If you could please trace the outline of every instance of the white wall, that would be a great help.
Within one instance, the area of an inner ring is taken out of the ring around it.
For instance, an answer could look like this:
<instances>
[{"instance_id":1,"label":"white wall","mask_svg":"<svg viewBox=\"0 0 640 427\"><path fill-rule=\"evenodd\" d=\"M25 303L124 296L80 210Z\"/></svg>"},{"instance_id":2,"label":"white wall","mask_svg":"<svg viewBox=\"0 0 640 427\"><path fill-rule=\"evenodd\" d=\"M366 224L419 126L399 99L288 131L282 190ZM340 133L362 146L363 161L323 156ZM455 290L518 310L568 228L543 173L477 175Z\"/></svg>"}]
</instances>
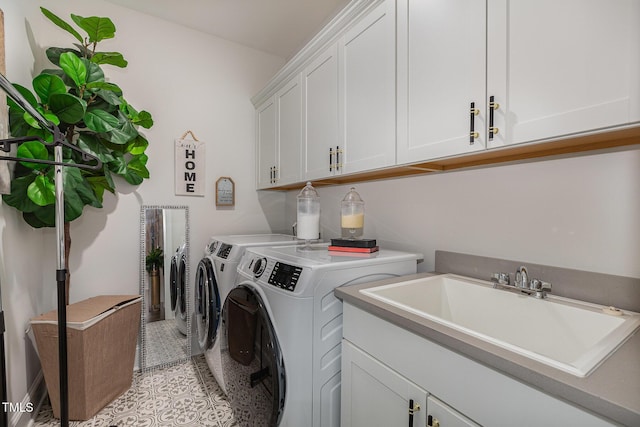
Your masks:
<instances>
[{"instance_id":1,"label":"white wall","mask_svg":"<svg viewBox=\"0 0 640 427\"><path fill-rule=\"evenodd\" d=\"M497 166L414 177L354 184L365 202L365 237L377 238L382 247L420 251L426 259L419 267L422 272L434 269L434 254L437 249L640 278L640 148L576 157ZM340 203L350 185L318 188L321 201L321 230L324 239L339 236ZM287 193L287 222L295 222L296 190Z\"/></svg>"},{"instance_id":2,"label":"white wall","mask_svg":"<svg viewBox=\"0 0 640 427\"><path fill-rule=\"evenodd\" d=\"M284 227L282 206L286 195L273 193L266 196L255 192L253 107L250 99L284 63L282 59L98 0L69 0L64 2L49 0L0 0L5 16L7 78L26 86L42 68L50 67L43 50L50 46L68 46L75 40L42 16L38 6L44 6L70 22L70 13L86 16L109 16L117 26L116 38L102 43L102 49L122 52L130 64L125 70L105 66L107 77L121 86L127 99L134 107L153 113L155 124L151 130L142 130L150 143L148 150L151 179L134 188L122 180L117 181L118 195L105 194L104 209L86 208L82 217L71 225L72 245L70 260L71 284L70 301L75 302L98 294L139 293L139 211L142 204L187 205L190 209L191 244L192 249L191 268L193 272L209 236L213 234L248 232L266 232ZM0 209L2 296L7 313L7 337L9 373L9 399L15 402L22 401L39 369L37 359L25 345L24 332L30 318L42 312L55 308L55 246L53 230L33 230L23 223L18 212L4 205ZM207 142L206 197L178 197L174 195L173 142L187 130L192 130L199 139ZM215 180L221 176L232 176L236 185L236 208L216 209L213 191Z\"/></svg>"}]
</instances>

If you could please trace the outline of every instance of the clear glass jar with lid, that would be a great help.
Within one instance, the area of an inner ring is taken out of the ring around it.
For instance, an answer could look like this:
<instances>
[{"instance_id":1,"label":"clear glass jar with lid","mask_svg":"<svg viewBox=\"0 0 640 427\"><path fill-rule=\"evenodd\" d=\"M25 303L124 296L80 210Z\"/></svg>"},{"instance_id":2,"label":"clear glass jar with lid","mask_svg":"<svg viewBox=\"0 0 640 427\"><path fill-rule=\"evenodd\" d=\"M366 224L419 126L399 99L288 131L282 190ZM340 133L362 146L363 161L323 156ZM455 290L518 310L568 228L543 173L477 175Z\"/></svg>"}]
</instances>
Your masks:
<instances>
[{"instance_id":1,"label":"clear glass jar with lid","mask_svg":"<svg viewBox=\"0 0 640 427\"><path fill-rule=\"evenodd\" d=\"M297 218L296 237L307 241L311 240L315 240L319 238L320 206L320 200L317 192L310 182L307 182L306 185L297 196Z\"/></svg>"},{"instance_id":2,"label":"clear glass jar with lid","mask_svg":"<svg viewBox=\"0 0 640 427\"><path fill-rule=\"evenodd\" d=\"M356 192L353 186L341 202L341 237L347 239L359 239L363 236L364 216L364 202L358 193Z\"/></svg>"}]
</instances>

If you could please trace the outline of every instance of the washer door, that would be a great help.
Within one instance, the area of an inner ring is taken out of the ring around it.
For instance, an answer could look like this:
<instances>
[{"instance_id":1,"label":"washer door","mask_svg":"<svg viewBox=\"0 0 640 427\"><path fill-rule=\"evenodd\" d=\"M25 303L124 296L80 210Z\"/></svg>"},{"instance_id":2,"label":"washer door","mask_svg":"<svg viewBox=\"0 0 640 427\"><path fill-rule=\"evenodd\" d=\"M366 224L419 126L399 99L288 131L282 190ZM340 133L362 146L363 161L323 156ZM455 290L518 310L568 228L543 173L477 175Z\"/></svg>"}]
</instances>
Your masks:
<instances>
[{"instance_id":1,"label":"washer door","mask_svg":"<svg viewBox=\"0 0 640 427\"><path fill-rule=\"evenodd\" d=\"M177 300L178 310L178 314L182 320L186 321L187 316L186 297L186 257L184 254L179 258L178 265L178 271L177 290L178 296Z\"/></svg>"},{"instance_id":2,"label":"washer door","mask_svg":"<svg viewBox=\"0 0 640 427\"><path fill-rule=\"evenodd\" d=\"M223 318L221 336L221 356L223 375L229 401L234 413L236 421L239 425L251 425L278 426L284 408L286 376L281 350L270 318L262 298L253 286L243 283L230 291L225 301L222 313Z\"/></svg>"},{"instance_id":3,"label":"washer door","mask_svg":"<svg viewBox=\"0 0 640 427\"><path fill-rule=\"evenodd\" d=\"M176 256L175 255L171 257L170 272L170 295L171 311L175 312L177 304L178 290L177 292L178 274L178 268Z\"/></svg>"},{"instance_id":4,"label":"washer door","mask_svg":"<svg viewBox=\"0 0 640 427\"><path fill-rule=\"evenodd\" d=\"M212 263L209 258L204 258L199 262L196 274L196 322L199 347L204 351L212 347L218 329L220 300L218 288Z\"/></svg>"}]
</instances>

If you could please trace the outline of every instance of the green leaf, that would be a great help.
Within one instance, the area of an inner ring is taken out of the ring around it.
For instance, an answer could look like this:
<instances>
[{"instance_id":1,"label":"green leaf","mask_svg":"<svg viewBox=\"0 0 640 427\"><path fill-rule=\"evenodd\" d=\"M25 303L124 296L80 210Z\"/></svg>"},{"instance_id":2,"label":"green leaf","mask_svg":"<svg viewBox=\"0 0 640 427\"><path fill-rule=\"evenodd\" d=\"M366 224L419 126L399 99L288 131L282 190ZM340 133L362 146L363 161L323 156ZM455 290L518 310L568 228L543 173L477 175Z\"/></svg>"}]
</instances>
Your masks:
<instances>
[{"instance_id":1,"label":"green leaf","mask_svg":"<svg viewBox=\"0 0 640 427\"><path fill-rule=\"evenodd\" d=\"M55 24L75 37L78 41L82 42L83 40L79 33L69 24L42 6L40 9L45 16Z\"/></svg>"},{"instance_id":2,"label":"green leaf","mask_svg":"<svg viewBox=\"0 0 640 427\"><path fill-rule=\"evenodd\" d=\"M114 158L110 150L101 143L99 139L93 136L83 132L81 132L78 138L78 147L84 151L99 158L103 163L108 163L114 160Z\"/></svg>"},{"instance_id":3,"label":"green leaf","mask_svg":"<svg viewBox=\"0 0 640 427\"><path fill-rule=\"evenodd\" d=\"M97 109L93 109L87 111L84 116L84 121L87 128L99 133L109 132L116 128L120 124L117 118L105 111Z\"/></svg>"},{"instance_id":4,"label":"green leaf","mask_svg":"<svg viewBox=\"0 0 640 427\"><path fill-rule=\"evenodd\" d=\"M38 102L36 98L30 90L18 84L13 84L14 88L23 96L30 105L34 107L38 107ZM20 110L20 111L24 111L24 109L16 103L9 97L7 97L7 102L9 107Z\"/></svg>"},{"instance_id":5,"label":"green leaf","mask_svg":"<svg viewBox=\"0 0 640 427\"><path fill-rule=\"evenodd\" d=\"M69 76L74 82L78 88L82 87L87 81L87 68L81 59L77 57L77 56L70 52L67 52L60 55L60 66L67 76Z\"/></svg>"},{"instance_id":6,"label":"green leaf","mask_svg":"<svg viewBox=\"0 0 640 427\"><path fill-rule=\"evenodd\" d=\"M69 205L73 205L73 209L79 212L78 216L81 214L83 206L88 205L99 208L102 206L92 189L90 185L84 178L81 171L76 168L64 168L63 177L65 188L65 206Z\"/></svg>"},{"instance_id":7,"label":"green leaf","mask_svg":"<svg viewBox=\"0 0 640 427\"><path fill-rule=\"evenodd\" d=\"M102 90L109 91L115 93L121 94L122 90L115 84L102 81L98 81L96 82L91 82L86 84L85 88L89 90L95 91Z\"/></svg>"},{"instance_id":8,"label":"green leaf","mask_svg":"<svg viewBox=\"0 0 640 427\"><path fill-rule=\"evenodd\" d=\"M9 117L10 131L11 135L18 136L26 136L31 126L27 124L24 118L24 113L22 109L18 108L9 108Z\"/></svg>"},{"instance_id":9,"label":"green leaf","mask_svg":"<svg viewBox=\"0 0 640 427\"><path fill-rule=\"evenodd\" d=\"M32 182L36 179L36 175L32 173L31 174L15 178L11 180L11 193L2 196L4 202L8 205L13 207L22 212L32 212L38 209L38 207L27 195L27 189Z\"/></svg>"},{"instance_id":10,"label":"green leaf","mask_svg":"<svg viewBox=\"0 0 640 427\"><path fill-rule=\"evenodd\" d=\"M133 123L141 126L147 129L151 128L153 125L153 119L150 113L144 110L140 112L135 120L133 120Z\"/></svg>"},{"instance_id":11,"label":"green leaf","mask_svg":"<svg viewBox=\"0 0 640 427\"><path fill-rule=\"evenodd\" d=\"M52 112L54 112L64 123L74 124L82 120L85 115L87 105L85 101L71 94L66 93L64 94L56 94L51 96L49 102L49 106Z\"/></svg>"},{"instance_id":12,"label":"green leaf","mask_svg":"<svg viewBox=\"0 0 640 427\"><path fill-rule=\"evenodd\" d=\"M105 39L114 38L116 29L112 21L108 18L104 17L82 17L77 15L71 14L71 17L76 24L84 30L86 31L89 37L89 41L93 43L101 41Z\"/></svg>"},{"instance_id":13,"label":"green leaf","mask_svg":"<svg viewBox=\"0 0 640 427\"><path fill-rule=\"evenodd\" d=\"M35 228L51 227L55 227L55 210L54 206L50 206L42 207L33 213L23 212L23 219L31 226ZM40 217L46 218L46 220L41 220Z\"/></svg>"},{"instance_id":14,"label":"green leaf","mask_svg":"<svg viewBox=\"0 0 640 427\"><path fill-rule=\"evenodd\" d=\"M93 191L100 202L103 203L104 191L107 190L113 194L115 194L115 189L110 184L106 176L99 176L95 177L90 177L86 178Z\"/></svg>"},{"instance_id":15,"label":"green leaf","mask_svg":"<svg viewBox=\"0 0 640 427\"><path fill-rule=\"evenodd\" d=\"M117 152L113 152L114 157L113 161L108 163L109 170L119 175L124 175L126 171L126 161L122 153Z\"/></svg>"},{"instance_id":16,"label":"green leaf","mask_svg":"<svg viewBox=\"0 0 640 427\"><path fill-rule=\"evenodd\" d=\"M91 61L98 64L104 64L113 65L122 68L127 68L128 63L121 53L117 52L97 52L91 57Z\"/></svg>"},{"instance_id":17,"label":"green leaf","mask_svg":"<svg viewBox=\"0 0 640 427\"><path fill-rule=\"evenodd\" d=\"M45 112L45 110L39 106L35 108L47 121L51 122L56 125L60 124L59 118L54 114ZM40 123L28 113L24 111L23 116L24 121L29 124L33 128L40 129Z\"/></svg>"},{"instance_id":18,"label":"green leaf","mask_svg":"<svg viewBox=\"0 0 640 427\"><path fill-rule=\"evenodd\" d=\"M149 178L149 172L147 168L146 169L146 164L148 160L148 156L145 154L140 154L142 155L133 156L127 165L127 171L136 173L143 178Z\"/></svg>"},{"instance_id":19,"label":"green leaf","mask_svg":"<svg viewBox=\"0 0 640 427\"><path fill-rule=\"evenodd\" d=\"M17 150L17 157L42 160L47 160L49 157L49 153L45 145L38 141L31 141L20 144ZM28 168L38 170L44 169L50 166L45 164L26 162L21 162L22 165Z\"/></svg>"},{"instance_id":20,"label":"green leaf","mask_svg":"<svg viewBox=\"0 0 640 427\"><path fill-rule=\"evenodd\" d=\"M59 67L60 55L67 52L72 53L79 57L82 57L82 53L80 51L69 48L53 47L49 47L46 51L47 58L54 64Z\"/></svg>"},{"instance_id":21,"label":"green leaf","mask_svg":"<svg viewBox=\"0 0 640 427\"><path fill-rule=\"evenodd\" d=\"M104 82L105 80L104 72L103 71L98 64L96 64L86 59L83 58L81 59L85 66L87 70L87 75L86 82L87 84L95 82Z\"/></svg>"},{"instance_id":22,"label":"green leaf","mask_svg":"<svg viewBox=\"0 0 640 427\"><path fill-rule=\"evenodd\" d=\"M40 175L28 186L27 193L29 199L39 206L47 206L55 203L56 196L55 193L55 183L48 177L44 175Z\"/></svg>"},{"instance_id":23,"label":"green leaf","mask_svg":"<svg viewBox=\"0 0 640 427\"><path fill-rule=\"evenodd\" d=\"M67 89L62 79L57 76L48 74L40 74L33 79L33 87L36 93L40 98L42 104L48 104L50 95L55 94L66 93Z\"/></svg>"},{"instance_id":24,"label":"green leaf","mask_svg":"<svg viewBox=\"0 0 640 427\"><path fill-rule=\"evenodd\" d=\"M120 100L120 96L117 94L113 92L106 90L100 90L95 93L99 96L99 97L109 104L115 106L119 106L121 102Z\"/></svg>"},{"instance_id":25,"label":"green leaf","mask_svg":"<svg viewBox=\"0 0 640 427\"><path fill-rule=\"evenodd\" d=\"M134 155L138 155L143 154L148 146L148 142L142 135L138 135L138 136L128 143L126 151Z\"/></svg>"}]
</instances>

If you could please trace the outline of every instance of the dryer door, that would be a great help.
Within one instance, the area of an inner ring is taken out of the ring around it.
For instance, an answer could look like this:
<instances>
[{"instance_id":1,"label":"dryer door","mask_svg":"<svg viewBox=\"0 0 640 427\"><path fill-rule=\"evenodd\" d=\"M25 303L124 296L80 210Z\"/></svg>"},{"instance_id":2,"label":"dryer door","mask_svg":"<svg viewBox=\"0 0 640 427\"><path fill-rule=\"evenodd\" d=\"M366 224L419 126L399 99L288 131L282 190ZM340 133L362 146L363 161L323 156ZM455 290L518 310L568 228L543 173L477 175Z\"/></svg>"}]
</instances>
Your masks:
<instances>
[{"instance_id":1,"label":"dryer door","mask_svg":"<svg viewBox=\"0 0 640 427\"><path fill-rule=\"evenodd\" d=\"M184 254L179 258L178 265L178 271L177 290L178 296L177 300L178 312L177 314L180 316L181 320L186 321L187 316L186 291L186 257Z\"/></svg>"},{"instance_id":2,"label":"dryer door","mask_svg":"<svg viewBox=\"0 0 640 427\"><path fill-rule=\"evenodd\" d=\"M236 421L239 425L253 425L278 426L284 407L286 378L283 359L277 337L263 300L254 287L249 284L242 284L231 290L225 301L222 313L223 318L221 334L221 356L223 375L229 401L234 413Z\"/></svg>"},{"instance_id":3,"label":"dryer door","mask_svg":"<svg viewBox=\"0 0 640 427\"><path fill-rule=\"evenodd\" d=\"M201 350L206 351L212 347L218 327L220 301L218 288L214 270L211 260L208 258L204 258L199 262L196 274L196 324L198 336L198 342Z\"/></svg>"},{"instance_id":4,"label":"dryer door","mask_svg":"<svg viewBox=\"0 0 640 427\"><path fill-rule=\"evenodd\" d=\"M178 290L177 291L178 275L178 268L176 256L175 255L171 257L170 274L170 296L171 310L175 312L177 304Z\"/></svg>"}]
</instances>

